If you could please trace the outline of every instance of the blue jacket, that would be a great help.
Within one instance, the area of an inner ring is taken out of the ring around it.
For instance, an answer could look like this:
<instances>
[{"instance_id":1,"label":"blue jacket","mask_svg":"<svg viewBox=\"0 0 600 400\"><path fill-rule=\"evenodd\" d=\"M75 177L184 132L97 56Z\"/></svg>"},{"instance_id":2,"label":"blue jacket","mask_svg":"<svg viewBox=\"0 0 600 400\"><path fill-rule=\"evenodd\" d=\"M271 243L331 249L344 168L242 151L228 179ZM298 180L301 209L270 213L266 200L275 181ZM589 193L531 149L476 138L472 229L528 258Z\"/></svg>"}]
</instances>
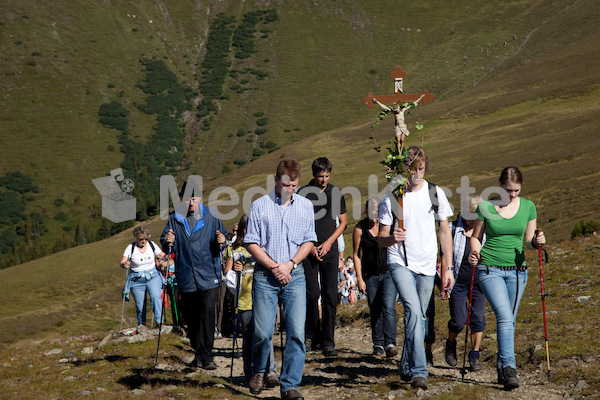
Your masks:
<instances>
[{"instance_id":1,"label":"blue jacket","mask_svg":"<svg viewBox=\"0 0 600 400\"><path fill-rule=\"evenodd\" d=\"M172 250L175 255L175 274L180 291L187 293L212 289L220 286L222 281L222 272L223 266L221 262L220 249L216 239L216 231L227 234L223 222L214 216L215 211L200 204L201 218L192 231L187 224L186 217L179 213L172 213L169 218L161 237L161 242L166 253L167 246L163 239L170 228L175 232L175 242Z\"/></svg>"}]
</instances>

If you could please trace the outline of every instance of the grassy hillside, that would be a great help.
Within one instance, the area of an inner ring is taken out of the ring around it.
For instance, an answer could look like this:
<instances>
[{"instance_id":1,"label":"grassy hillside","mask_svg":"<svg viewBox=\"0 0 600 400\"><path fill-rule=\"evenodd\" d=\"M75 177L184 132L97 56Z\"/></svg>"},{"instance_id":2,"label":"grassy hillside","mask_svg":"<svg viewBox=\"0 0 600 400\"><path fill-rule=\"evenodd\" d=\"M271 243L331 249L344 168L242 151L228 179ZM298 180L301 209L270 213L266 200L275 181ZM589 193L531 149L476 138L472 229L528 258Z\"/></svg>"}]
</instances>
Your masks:
<instances>
[{"instance_id":1,"label":"grassy hillside","mask_svg":"<svg viewBox=\"0 0 600 400\"><path fill-rule=\"evenodd\" d=\"M594 92L597 88L597 28L598 6L591 0L504 2L500 3L431 1L391 6L383 2L339 0L308 3L284 1L274 3L226 1L110 2L77 2L57 1L49 4L28 0L3 2L0 8L0 44L3 50L0 79L0 143L7 157L0 158L0 176L16 170L32 178L40 192L28 195L26 215L34 211L44 216L47 232L37 243L20 236L23 246L51 248L58 242L72 242L78 225L85 234L84 242L93 240L101 224L100 197L89 180L106 175L129 155L122 153L117 133L98 122L99 106L117 100L128 110L130 138L141 144L153 138L157 116L145 114L135 106L144 102L146 94L137 86L146 76L141 59L162 60L182 84L196 91L191 108L180 120L187 134L179 180L196 173L210 179L258 157L240 172L245 176L264 168L259 165L267 152L337 128L374 119L377 111L365 109L360 100L368 92L387 94L393 90L389 74L397 64L406 70L405 92L428 90L436 95L436 102L416 110L413 117L427 122L425 142L434 156L438 150L449 151L448 159L465 161L456 153L463 145L484 147L497 157L482 156L465 172L457 166L431 172L440 184L451 185L456 175L493 170L506 162L535 167L544 178L561 159L569 159L569 168L595 188L591 163L574 144L585 142L585 150L595 150L595 109ZM194 109L202 100L202 67L212 20L222 11L239 25L250 11L276 8L279 17L275 22L257 24L254 42L257 51L244 59L236 58L233 46L227 56L231 65L211 123L199 119ZM495 136L508 145L507 134L530 137L508 151L507 157L487 142ZM577 218L589 218L592 206L570 207ZM336 173L351 175L343 171L344 155L337 157ZM303 151L307 160L324 149L312 153L298 147L283 152ZM377 162L366 144L362 158ZM557 148L552 163L545 158L549 148ZM580 198L570 189L559 195ZM568 234L569 223L563 223L560 235ZM355 137L366 138L372 135L365 129ZM547 179L566 179L564 172ZM546 187L548 182L540 178L537 184ZM346 184L341 174L336 183ZM548 215L554 222L561 215ZM267 129L257 136L256 128Z\"/></svg>"}]
</instances>

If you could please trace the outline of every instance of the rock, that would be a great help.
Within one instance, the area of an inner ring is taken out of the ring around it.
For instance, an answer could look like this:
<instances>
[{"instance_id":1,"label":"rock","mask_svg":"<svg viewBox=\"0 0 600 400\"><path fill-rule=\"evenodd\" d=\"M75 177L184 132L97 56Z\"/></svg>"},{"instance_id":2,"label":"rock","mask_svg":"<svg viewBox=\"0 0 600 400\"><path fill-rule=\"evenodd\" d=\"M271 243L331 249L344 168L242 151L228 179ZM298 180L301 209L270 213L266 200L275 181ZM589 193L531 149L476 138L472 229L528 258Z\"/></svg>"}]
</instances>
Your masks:
<instances>
[{"instance_id":1,"label":"rock","mask_svg":"<svg viewBox=\"0 0 600 400\"><path fill-rule=\"evenodd\" d=\"M580 303L588 302L591 298L591 296L580 296L575 300Z\"/></svg>"},{"instance_id":2,"label":"rock","mask_svg":"<svg viewBox=\"0 0 600 400\"><path fill-rule=\"evenodd\" d=\"M72 382L76 380L77 378L74 376L68 376L63 379L64 382Z\"/></svg>"},{"instance_id":3,"label":"rock","mask_svg":"<svg viewBox=\"0 0 600 400\"><path fill-rule=\"evenodd\" d=\"M51 350L50 350L43 354L46 356L61 354L63 350L59 348L55 348Z\"/></svg>"},{"instance_id":4,"label":"rock","mask_svg":"<svg viewBox=\"0 0 600 400\"><path fill-rule=\"evenodd\" d=\"M420 388L416 391L415 396L415 397L420 398L428 397L427 396L427 392L424 390Z\"/></svg>"},{"instance_id":5,"label":"rock","mask_svg":"<svg viewBox=\"0 0 600 400\"><path fill-rule=\"evenodd\" d=\"M96 391L101 392L107 392L108 390L102 387L98 387L97 386Z\"/></svg>"},{"instance_id":6,"label":"rock","mask_svg":"<svg viewBox=\"0 0 600 400\"><path fill-rule=\"evenodd\" d=\"M81 350L82 355L83 354L93 354L94 350L94 348L92 347L86 347Z\"/></svg>"},{"instance_id":7,"label":"rock","mask_svg":"<svg viewBox=\"0 0 600 400\"><path fill-rule=\"evenodd\" d=\"M105 346L110 340L113 336L113 333L112 332L110 333L104 337L98 346L99 349Z\"/></svg>"},{"instance_id":8,"label":"rock","mask_svg":"<svg viewBox=\"0 0 600 400\"><path fill-rule=\"evenodd\" d=\"M72 357L74 356L74 352L72 351L70 351L66 353L65 356L66 357Z\"/></svg>"},{"instance_id":9,"label":"rock","mask_svg":"<svg viewBox=\"0 0 600 400\"><path fill-rule=\"evenodd\" d=\"M10 368L11 366L12 365L8 362L4 363L1 365L5 368Z\"/></svg>"},{"instance_id":10,"label":"rock","mask_svg":"<svg viewBox=\"0 0 600 400\"><path fill-rule=\"evenodd\" d=\"M588 385L585 380L579 380L577 384L575 385L574 390L576 391L580 391L585 389L589 386Z\"/></svg>"},{"instance_id":11,"label":"rock","mask_svg":"<svg viewBox=\"0 0 600 400\"><path fill-rule=\"evenodd\" d=\"M132 394L138 396L146 395L147 392L145 390L141 389L135 389L131 391Z\"/></svg>"}]
</instances>

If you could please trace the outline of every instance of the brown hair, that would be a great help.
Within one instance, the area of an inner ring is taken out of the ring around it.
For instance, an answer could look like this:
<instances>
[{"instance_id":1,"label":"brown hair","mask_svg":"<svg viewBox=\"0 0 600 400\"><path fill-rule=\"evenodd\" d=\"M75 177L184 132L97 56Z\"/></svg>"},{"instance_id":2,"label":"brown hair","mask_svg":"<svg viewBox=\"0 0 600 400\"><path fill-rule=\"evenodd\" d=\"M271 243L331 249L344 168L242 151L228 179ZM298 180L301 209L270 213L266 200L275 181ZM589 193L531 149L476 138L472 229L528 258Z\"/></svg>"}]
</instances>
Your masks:
<instances>
[{"instance_id":1,"label":"brown hair","mask_svg":"<svg viewBox=\"0 0 600 400\"><path fill-rule=\"evenodd\" d=\"M247 224L248 217L245 213L240 219L238 223L237 234L236 239L232 245L233 248L238 247L243 245L244 235L245 237L245 231Z\"/></svg>"},{"instance_id":2,"label":"brown hair","mask_svg":"<svg viewBox=\"0 0 600 400\"><path fill-rule=\"evenodd\" d=\"M500 185L504 185L510 182L515 183L522 184L522 174L518 167L510 166L505 168L504 168L500 175L499 179Z\"/></svg>"},{"instance_id":3,"label":"brown hair","mask_svg":"<svg viewBox=\"0 0 600 400\"><path fill-rule=\"evenodd\" d=\"M288 158L280 161L277 167L276 174L276 178L281 179L285 174L293 181L299 179L300 175L301 167L298 161L292 158Z\"/></svg>"},{"instance_id":4,"label":"brown hair","mask_svg":"<svg viewBox=\"0 0 600 400\"><path fill-rule=\"evenodd\" d=\"M425 168L425 172L429 171L430 163L428 158L423 149L418 146L412 146L407 149L407 155L404 161L404 168L406 172L410 171L414 171L417 167L423 164Z\"/></svg>"}]
</instances>

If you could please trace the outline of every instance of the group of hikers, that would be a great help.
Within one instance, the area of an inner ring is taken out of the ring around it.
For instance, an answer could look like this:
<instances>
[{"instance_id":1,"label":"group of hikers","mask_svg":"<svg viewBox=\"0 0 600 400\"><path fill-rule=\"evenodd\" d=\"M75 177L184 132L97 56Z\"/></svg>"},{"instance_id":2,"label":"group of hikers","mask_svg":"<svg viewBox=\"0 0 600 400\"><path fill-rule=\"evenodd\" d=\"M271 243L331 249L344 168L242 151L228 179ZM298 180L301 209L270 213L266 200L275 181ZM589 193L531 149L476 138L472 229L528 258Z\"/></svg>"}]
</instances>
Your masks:
<instances>
[{"instance_id":1,"label":"group of hikers","mask_svg":"<svg viewBox=\"0 0 600 400\"><path fill-rule=\"evenodd\" d=\"M266 387L279 386L283 400L303 399L299 391L307 352L320 350L326 358L337 357L335 334L340 275L345 261L337 242L347 227L346 203L340 189L330 183L332 164L326 157L319 157L312 164L312 180L305 186L299 187L301 167L298 161L290 158L281 160L276 167L274 191L253 201L248 214L239 220L235 237L227 244L227 231L214 210L204 205L198 193L191 193L186 209L177 210L170 215L160 239L161 246L149 240L149 232L143 227L134 228L135 242L125 250L120 266L130 269L127 285L135 299L138 323L145 324L145 291L149 292L156 323L162 320L160 292L165 278L154 265L155 256L159 259L158 266L174 272L178 288L177 302L195 355L191 365L208 370L218 368L212 359L215 334L215 307L224 275L236 292L239 329L243 337L242 351L245 376L251 393L258 394ZM479 349L485 326L484 308L487 299L497 319L497 361L498 383L508 390L518 387L514 347L515 323L519 305L527 280L524 247L535 249L545 244L544 234L536 229L536 208L532 202L519 196L523 179L519 168L507 167L500 173L499 184L505 195L491 200L469 197L469 209L450 223L453 211L443 190L424 179L430 163L423 149L413 145L404 161L407 180L400 209L395 195L368 199L365 205L365 217L352 229L353 259L358 290L367 296L374 356L392 357L398 354L395 304L400 301L404 309L404 337L399 368L400 378L415 388L427 389L428 368L433 362L431 347L435 337L433 322L435 311L434 286L438 286L442 299L449 299L450 315L445 351L446 363L457 366L457 336L468 323L471 330L471 350L468 357L470 370L480 370ZM273 349L273 338L279 306L286 338L278 378Z\"/></svg>"}]
</instances>

